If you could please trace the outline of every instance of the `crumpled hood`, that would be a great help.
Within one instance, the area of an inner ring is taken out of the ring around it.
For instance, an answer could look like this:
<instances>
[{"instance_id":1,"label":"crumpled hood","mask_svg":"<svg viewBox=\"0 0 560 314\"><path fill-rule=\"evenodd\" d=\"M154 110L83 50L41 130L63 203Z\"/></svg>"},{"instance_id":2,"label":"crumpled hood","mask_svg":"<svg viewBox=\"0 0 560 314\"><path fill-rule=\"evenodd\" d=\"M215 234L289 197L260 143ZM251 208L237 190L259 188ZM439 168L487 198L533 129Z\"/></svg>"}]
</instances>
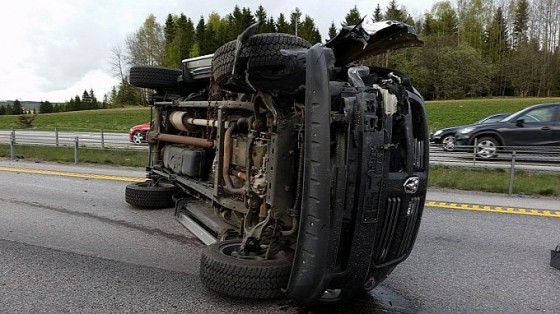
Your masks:
<instances>
[{"instance_id":1,"label":"crumpled hood","mask_svg":"<svg viewBox=\"0 0 560 314\"><path fill-rule=\"evenodd\" d=\"M333 39L326 43L326 47L332 48L336 59L336 66L343 66L353 61L367 57L381 54L391 50L410 47L422 47L424 43L418 39L415 29L411 26L402 22L390 20L378 22L364 23L364 19L356 25L349 26L345 26Z\"/></svg>"}]
</instances>

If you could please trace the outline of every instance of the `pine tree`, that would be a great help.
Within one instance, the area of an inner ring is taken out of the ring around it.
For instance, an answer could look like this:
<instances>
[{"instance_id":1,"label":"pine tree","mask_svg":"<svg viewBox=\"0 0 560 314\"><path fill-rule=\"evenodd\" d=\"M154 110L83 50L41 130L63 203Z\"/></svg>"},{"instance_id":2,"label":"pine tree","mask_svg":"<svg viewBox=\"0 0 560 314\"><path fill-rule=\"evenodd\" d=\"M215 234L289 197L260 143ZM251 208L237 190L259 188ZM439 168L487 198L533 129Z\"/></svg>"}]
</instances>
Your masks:
<instances>
[{"instance_id":1,"label":"pine tree","mask_svg":"<svg viewBox=\"0 0 560 314\"><path fill-rule=\"evenodd\" d=\"M515 9L515 16L513 24L513 46L516 48L521 45L526 44L528 40L528 36L527 31L528 33L529 11L529 4L528 0L518 0Z\"/></svg>"},{"instance_id":2,"label":"pine tree","mask_svg":"<svg viewBox=\"0 0 560 314\"><path fill-rule=\"evenodd\" d=\"M284 14L280 13L280 14L276 22L276 26L277 32L282 33L290 33L290 25L287 21Z\"/></svg>"},{"instance_id":3,"label":"pine tree","mask_svg":"<svg viewBox=\"0 0 560 314\"><path fill-rule=\"evenodd\" d=\"M301 23L299 27L298 36L305 39L311 43L317 43L321 41L321 36L316 26L315 25L314 21L310 16L306 15L304 19Z\"/></svg>"},{"instance_id":4,"label":"pine tree","mask_svg":"<svg viewBox=\"0 0 560 314\"><path fill-rule=\"evenodd\" d=\"M383 16L381 8L379 3L378 3L374 11L374 13L372 19L373 22L378 22L383 20Z\"/></svg>"},{"instance_id":5,"label":"pine tree","mask_svg":"<svg viewBox=\"0 0 560 314\"><path fill-rule=\"evenodd\" d=\"M332 21L328 31L329 39L330 40L334 38L338 33L338 30L334 22L335 21Z\"/></svg>"},{"instance_id":6,"label":"pine tree","mask_svg":"<svg viewBox=\"0 0 560 314\"><path fill-rule=\"evenodd\" d=\"M346 15L344 20L343 25L354 25L358 24L361 20L362 18L358 9L357 10L357 6L354 6Z\"/></svg>"},{"instance_id":7,"label":"pine tree","mask_svg":"<svg viewBox=\"0 0 560 314\"><path fill-rule=\"evenodd\" d=\"M11 114L16 115L23 114L23 109L21 104L19 100L16 99L13 104L13 107L11 109Z\"/></svg>"},{"instance_id":8,"label":"pine tree","mask_svg":"<svg viewBox=\"0 0 560 314\"><path fill-rule=\"evenodd\" d=\"M384 18L388 20L405 21L407 17L405 12L403 10L399 9L399 7L396 2L396 0L391 0L388 6L385 11Z\"/></svg>"}]
</instances>

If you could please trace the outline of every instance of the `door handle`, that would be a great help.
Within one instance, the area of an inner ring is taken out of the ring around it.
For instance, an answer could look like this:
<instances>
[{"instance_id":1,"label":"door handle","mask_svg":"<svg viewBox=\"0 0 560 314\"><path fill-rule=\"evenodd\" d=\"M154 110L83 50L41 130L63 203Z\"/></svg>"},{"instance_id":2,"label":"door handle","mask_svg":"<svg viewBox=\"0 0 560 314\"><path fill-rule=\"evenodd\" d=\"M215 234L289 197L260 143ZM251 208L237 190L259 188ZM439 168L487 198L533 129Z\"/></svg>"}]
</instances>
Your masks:
<instances>
[{"instance_id":1,"label":"door handle","mask_svg":"<svg viewBox=\"0 0 560 314\"><path fill-rule=\"evenodd\" d=\"M549 131L552 129L549 127L542 127L541 130L545 131Z\"/></svg>"}]
</instances>

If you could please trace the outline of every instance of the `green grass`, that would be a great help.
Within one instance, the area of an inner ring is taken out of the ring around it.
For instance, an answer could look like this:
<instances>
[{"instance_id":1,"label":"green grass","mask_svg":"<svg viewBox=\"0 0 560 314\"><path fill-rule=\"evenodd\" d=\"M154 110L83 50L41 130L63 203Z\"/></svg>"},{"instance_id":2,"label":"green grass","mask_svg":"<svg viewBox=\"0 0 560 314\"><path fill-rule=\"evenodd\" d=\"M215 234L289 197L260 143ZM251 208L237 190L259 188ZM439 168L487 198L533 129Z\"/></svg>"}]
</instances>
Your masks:
<instances>
[{"instance_id":1,"label":"green grass","mask_svg":"<svg viewBox=\"0 0 560 314\"><path fill-rule=\"evenodd\" d=\"M431 101L426 103L426 108L428 116L429 131L432 132L437 129L454 126L464 125L469 124L495 113L513 113L528 106L541 103L560 102L560 98L490 98L486 99L475 99L461 100L439 101Z\"/></svg>"},{"instance_id":2,"label":"green grass","mask_svg":"<svg viewBox=\"0 0 560 314\"><path fill-rule=\"evenodd\" d=\"M434 187L464 190L472 190L496 193L508 193L510 178L510 172L502 169L475 169L444 167L430 167L429 186ZM514 174L514 181L512 194L538 195L549 196L560 196L560 186L558 183L560 179L558 175L549 175L544 173L516 170Z\"/></svg>"},{"instance_id":3,"label":"green grass","mask_svg":"<svg viewBox=\"0 0 560 314\"><path fill-rule=\"evenodd\" d=\"M142 107L143 108L136 107L132 108L127 108L83 111L46 114L39 114L33 122L33 130L53 130L57 128L61 130L84 131L98 131L103 128L107 132L127 132L132 126L150 121L150 108ZM17 122L19 117L12 114L8 116L0 116L0 129L12 129L10 128L20 129L21 127Z\"/></svg>"},{"instance_id":4,"label":"green grass","mask_svg":"<svg viewBox=\"0 0 560 314\"><path fill-rule=\"evenodd\" d=\"M79 147L79 163L102 164L136 167L145 167L148 162L148 152L144 151L120 149L98 149ZM54 147L23 145L15 145L15 155L20 159L31 161L49 161L65 163L74 163L74 147ZM5 144L0 144L0 158L10 158L10 146Z\"/></svg>"},{"instance_id":5,"label":"green grass","mask_svg":"<svg viewBox=\"0 0 560 314\"><path fill-rule=\"evenodd\" d=\"M426 103L426 107L430 132L440 128L469 124L494 113L512 113L528 106L540 103L560 102L560 98L488 98L484 99L452 100L446 101L431 101ZM102 128L108 132L127 132L130 127L150 120L150 108L142 107L133 107L135 108L111 109L86 111L46 114L39 114L33 122L33 130L53 130L57 128L61 130L88 131L98 131ZM0 129L20 128L17 116L0 116Z\"/></svg>"}]
</instances>

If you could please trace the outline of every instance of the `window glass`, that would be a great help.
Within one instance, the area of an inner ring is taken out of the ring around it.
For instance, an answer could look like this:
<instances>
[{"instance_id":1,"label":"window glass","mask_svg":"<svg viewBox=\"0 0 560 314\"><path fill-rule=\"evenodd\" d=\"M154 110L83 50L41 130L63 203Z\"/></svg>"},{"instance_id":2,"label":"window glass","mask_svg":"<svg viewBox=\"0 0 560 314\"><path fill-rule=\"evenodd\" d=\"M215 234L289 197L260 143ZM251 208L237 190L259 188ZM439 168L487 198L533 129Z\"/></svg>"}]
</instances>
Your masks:
<instances>
[{"instance_id":1,"label":"window glass","mask_svg":"<svg viewBox=\"0 0 560 314\"><path fill-rule=\"evenodd\" d=\"M532 110L526 113L519 117L520 119L524 119L526 123L549 122L553 121L555 107L543 107L545 108L540 108Z\"/></svg>"}]
</instances>

